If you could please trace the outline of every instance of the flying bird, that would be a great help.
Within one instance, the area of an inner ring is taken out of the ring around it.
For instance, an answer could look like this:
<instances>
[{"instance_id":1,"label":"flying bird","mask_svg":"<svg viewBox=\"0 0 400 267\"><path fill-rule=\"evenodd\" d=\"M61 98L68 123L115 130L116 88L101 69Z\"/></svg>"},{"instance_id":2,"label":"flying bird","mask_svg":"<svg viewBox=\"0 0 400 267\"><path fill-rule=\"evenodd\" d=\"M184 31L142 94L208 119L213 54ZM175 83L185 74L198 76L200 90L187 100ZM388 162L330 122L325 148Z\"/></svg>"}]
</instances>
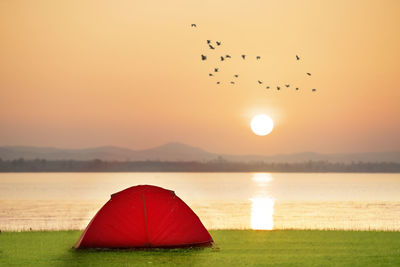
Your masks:
<instances>
[{"instance_id":1,"label":"flying bird","mask_svg":"<svg viewBox=\"0 0 400 267\"><path fill-rule=\"evenodd\" d=\"M240 75L237 74L235 74L234 77L236 78Z\"/></svg>"},{"instance_id":2,"label":"flying bird","mask_svg":"<svg viewBox=\"0 0 400 267\"><path fill-rule=\"evenodd\" d=\"M210 44L211 42L211 40L207 40L207 44Z\"/></svg>"},{"instance_id":3,"label":"flying bird","mask_svg":"<svg viewBox=\"0 0 400 267\"><path fill-rule=\"evenodd\" d=\"M218 72L219 69L218 68L214 68L214 72Z\"/></svg>"},{"instance_id":4,"label":"flying bird","mask_svg":"<svg viewBox=\"0 0 400 267\"><path fill-rule=\"evenodd\" d=\"M219 47L221 44L221 42L217 41L216 41L216 43Z\"/></svg>"},{"instance_id":5,"label":"flying bird","mask_svg":"<svg viewBox=\"0 0 400 267\"><path fill-rule=\"evenodd\" d=\"M297 92L299 89L297 86L296 88Z\"/></svg>"},{"instance_id":6,"label":"flying bird","mask_svg":"<svg viewBox=\"0 0 400 267\"><path fill-rule=\"evenodd\" d=\"M311 73L307 72L306 74L309 76L311 76Z\"/></svg>"},{"instance_id":7,"label":"flying bird","mask_svg":"<svg viewBox=\"0 0 400 267\"><path fill-rule=\"evenodd\" d=\"M233 81L229 82L232 84L235 84L235 82Z\"/></svg>"},{"instance_id":8,"label":"flying bird","mask_svg":"<svg viewBox=\"0 0 400 267\"><path fill-rule=\"evenodd\" d=\"M270 89L270 86L266 86L266 89Z\"/></svg>"},{"instance_id":9,"label":"flying bird","mask_svg":"<svg viewBox=\"0 0 400 267\"><path fill-rule=\"evenodd\" d=\"M280 86L277 86L277 90L280 90Z\"/></svg>"},{"instance_id":10,"label":"flying bird","mask_svg":"<svg viewBox=\"0 0 400 267\"><path fill-rule=\"evenodd\" d=\"M223 61L226 59L222 56L220 57L222 62Z\"/></svg>"},{"instance_id":11,"label":"flying bird","mask_svg":"<svg viewBox=\"0 0 400 267\"><path fill-rule=\"evenodd\" d=\"M209 76L213 76L213 74L211 73L209 73Z\"/></svg>"},{"instance_id":12,"label":"flying bird","mask_svg":"<svg viewBox=\"0 0 400 267\"><path fill-rule=\"evenodd\" d=\"M259 56L257 56L256 59L258 60L262 57Z\"/></svg>"},{"instance_id":13,"label":"flying bird","mask_svg":"<svg viewBox=\"0 0 400 267\"><path fill-rule=\"evenodd\" d=\"M195 24L191 24L191 27L197 27L197 25Z\"/></svg>"},{"instance_id":14,"label":"flying bird","mask_svg":"<svg viewBox=\"0 0 400 267\"><path fill-rule=\"evenodd\" d=\"M207 59L207 57L206 56L202 54L201 57L201 58L203 61Z\"/></svg>"},{"instance_id":15,"label":"flying bird","mask_svg":"<svg viewBox=\"0 0 400 267\"><path fill-rule=\"evenodd\" d=\"M216 84L220 84L219 80L218 82L217 80Z\"/></svg>"},{"instance_id":16,"label":"flying bird","mask_svg":"<svg viewBox=\"0 0 400 267\"><path fill-rule=\"evenodd\" d=\"M300 60L300 58L297 54L296 56L296 60Z\"/></svg>"},{"instance_id":17,"label":"flying bird","mask_svg":"<svg viewBox=\"0 0 400 267\"><path fill-rule=\"evenodd\" d=\"M215 49L210 43L209 46L210 49Z\"/></svg>"},{"instance_id":18,"label":"flying bird","mask_svg":"<svg viewBox=\"0 0 400 267\"><path fill-rule=\"evenodd\" d=\"M258 83L260 84L264 83L262 81L258 80Z\"/></svg>"},{"instance_id":19,"label":"flying bird","mask_svg":"<svg viewBox=\"0 0 400 267\"><path fill-rule=\"evenodd\" d=\"M290 84L288 84L284 85L288 88L290 87Z\"/></svg>"},{"instance_id":20,"label":"flying bird","mask_svg":"<svg viewBox=\"0 0 400 267\"><path fill-rule=\"evenodd\" d=\"M224 56L227 58L231 58L231 56L229 55Z\"/></svg>"},{"instance_id":21,"label":"flying bird","mask_svg":"<svg viewBox=\"0 0 400 267\"><path fill-rule=\"evenodd\" d=\"M312 89L312 92L315 92L316 90L317 89Z\"/></svg>"},{"instance_id":22,"label":"flying bird","mask_svg":"<svg viewBox=\"0 0 400 267\"><path fill-rule=\"evenodd\" d=\"M244 55L241 55L242 58L245 59L246 55L242 54Z\"/></svg>"}]
</instances>

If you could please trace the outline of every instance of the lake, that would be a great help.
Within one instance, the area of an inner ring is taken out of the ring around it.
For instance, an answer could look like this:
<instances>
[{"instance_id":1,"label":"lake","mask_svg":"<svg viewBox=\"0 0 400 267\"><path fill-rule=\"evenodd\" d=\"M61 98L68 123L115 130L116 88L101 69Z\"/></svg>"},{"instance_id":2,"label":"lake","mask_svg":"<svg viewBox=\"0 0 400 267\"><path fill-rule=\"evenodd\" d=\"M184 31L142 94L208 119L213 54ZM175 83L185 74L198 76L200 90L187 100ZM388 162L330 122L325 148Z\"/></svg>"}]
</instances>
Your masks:
<instances>
[{"instance_id":1,"label":"lake","mask_svg":"<svg viewBox=\"0 0 400 267\"><path fill-rule=\"evenodd\" d=\"M305 229L392 230L400 231L400 174L360 173L0 173L0 229L14 231L31 229L35 230L84 229L90 220L112 194L134 185L145 184L156 185L172 190L194 210L208 229Z\"/></svg>"}]
</instances>

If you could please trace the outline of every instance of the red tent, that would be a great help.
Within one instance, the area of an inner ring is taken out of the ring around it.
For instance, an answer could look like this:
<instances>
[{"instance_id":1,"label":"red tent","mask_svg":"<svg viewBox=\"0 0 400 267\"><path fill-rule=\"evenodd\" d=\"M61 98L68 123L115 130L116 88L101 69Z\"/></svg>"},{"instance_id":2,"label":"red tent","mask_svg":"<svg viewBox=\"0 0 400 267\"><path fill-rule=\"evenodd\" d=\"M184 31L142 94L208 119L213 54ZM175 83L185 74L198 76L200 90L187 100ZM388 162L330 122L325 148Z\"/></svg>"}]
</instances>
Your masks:
<instances>
[{"instance_id":1,"label":"red tent","mask_svg":"<svg viewBox=\"0 0 400 267\"><path fill-rule=\"evenodd\" d=\"M172 191L164 189L159 187L147 185L141 185L128 188L112 195L110 200L101 208L86 228L75 247L78 248L120 248L143 247L171 247L194 246L204 246L211 245L213 241L212 238L195 213Z\"/></svg>"}]
</instances>

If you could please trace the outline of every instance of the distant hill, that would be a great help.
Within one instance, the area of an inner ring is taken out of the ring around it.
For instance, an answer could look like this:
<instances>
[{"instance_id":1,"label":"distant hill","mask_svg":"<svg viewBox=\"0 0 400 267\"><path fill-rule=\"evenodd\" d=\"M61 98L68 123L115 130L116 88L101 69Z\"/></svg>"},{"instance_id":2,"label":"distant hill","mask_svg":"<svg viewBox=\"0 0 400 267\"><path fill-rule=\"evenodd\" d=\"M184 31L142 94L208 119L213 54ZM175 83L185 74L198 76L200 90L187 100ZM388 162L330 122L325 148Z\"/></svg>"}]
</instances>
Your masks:
<instances>
[{"instance_id":1,"label":"distant hill","mask_svg":"<svg viewBox=\"0 0 400 267\"><path fill-rule=\"evenodd\" d=\"M352 161L356 162L360 161L365 162L395 162L400 163L400 151L386 152L355 153L349 154L322 154L310 152L291 154L279 154L270 156L254 155L233 155L212 153L199 148L180 143L175 142L149 149L141 150L133 150L124 148L109 146L81 149L64 149L49 147L11 146L6 146L0 147L0 158L3 160L12 160L21 158L28 159L65 160L89 160L98 159L106 161L144 161L148 160L155 161L207 161L224 159L229 161L242 162L258 161L269 162L284 162L291 163L309 161L318 161L341 162L347 163Z\"/></svg>"},{"instance_id":2,"label":"distant hill","mask_svg":"<svg viewBox=\"0 0 400 267\"><path fill-rule=\"evenodd\" d=\"M169 143L158 147L142 150L133 150L124 148L109 146L81 149L64 149L48 147L13 146L6 146L0 147L0 158L4 160L10 160L22 158L27 159L65 160L86 160L99 159L109 161L136 161L149 160L172 161L206 161L214 159L218 157L216 154L210 153L198 148L179 143Z\"/></svg>"}]
</instances>

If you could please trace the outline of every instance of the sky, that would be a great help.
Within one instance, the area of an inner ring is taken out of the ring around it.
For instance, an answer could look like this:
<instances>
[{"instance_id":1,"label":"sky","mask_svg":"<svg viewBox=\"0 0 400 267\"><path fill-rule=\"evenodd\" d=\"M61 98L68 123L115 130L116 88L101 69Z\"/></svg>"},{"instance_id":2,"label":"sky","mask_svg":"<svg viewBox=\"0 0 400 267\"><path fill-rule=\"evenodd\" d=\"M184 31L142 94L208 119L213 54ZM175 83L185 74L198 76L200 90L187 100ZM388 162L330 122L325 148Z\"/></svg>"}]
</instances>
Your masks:
<instances>
[{"instance_id":1,"label":"sky","mask_svg":"<svg viewBox=\"0 0 400 267\"><path fill-rule=\"evenodd\" d=\"M3 0L0 4L0 146L15 145L50 146L64 148L81 148L110 145L136 149L150 148L169 142L181 142L218 153L247 154L261 154L292 153L308 151L323 153L345 153L400 150L400 0L310 1L188 1L84 1L33 1ZM268 136L256 136L250 129L250 118L261 113L268 114L275 122L274 130ZM264 85L277 86L288 83L301 89L297 92L292 88L266 90ZM222 41L222 45L213 51L208 48L206 39ZM215 78L207 76L215 66L221 69ZM229 53L232 60L220 62L217 57ZM235 85L228 84L234 74L240 74ZM207 61L201 61L200 54L208 55ZM249 55L245 61L240 59L241 54ZM312 77L306 77L305 72L312 72ZM256 80L261 80L265 83L261 87ZM296 62L296 53L302 58ZM189 26L196 22L196 29ZM259 54L261 61L254 60Z\"/></svg>"}]
</instances>

